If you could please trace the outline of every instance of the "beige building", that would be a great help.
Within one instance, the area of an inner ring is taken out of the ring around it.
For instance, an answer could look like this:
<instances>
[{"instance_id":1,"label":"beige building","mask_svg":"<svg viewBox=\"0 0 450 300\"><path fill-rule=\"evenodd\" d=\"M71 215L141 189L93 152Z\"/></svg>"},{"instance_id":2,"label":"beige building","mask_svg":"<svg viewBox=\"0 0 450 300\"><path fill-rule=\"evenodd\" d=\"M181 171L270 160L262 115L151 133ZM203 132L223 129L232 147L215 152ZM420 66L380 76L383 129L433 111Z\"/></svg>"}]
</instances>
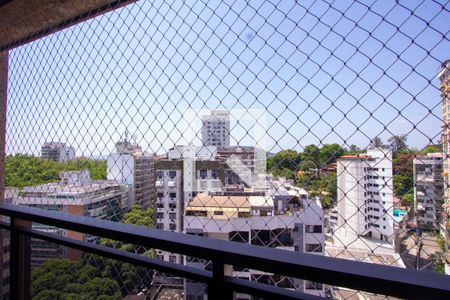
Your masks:
<instances>
[{"instance_id":1,"label":"beige building","mask_svg":"<svg viewBox=\"0 0 450 300\"><path fill-rule=\"evenodd\" d=\"M442 118L443 122L442 127L443 128L441 141L443 146L444 158L443 165L444 163L444 198L445 200L442 218L441 227L441 234L448 239L450 239L450 236L448 228L450 223L449 224L450 208L450 192L449 188L450 164L449 156L450 144L449 146L450 140L450 60L446 60L446 61L442 63L440 71L438 77L441 83L442 113Z\"/></svg>"},{"instance_id":2,"label":"beige building","mask_svg":"<svg viewBox=\"0 0 450 300\"><path fill-rule=\"evenodd\" d=\"M323 220L323 211L319 201L309 199L305 191L286 183L264 191L259 191L243 188L239 191L235 189L218 192L205 192L197 194L187 205L184 220L184 230L187 234L225 240L318 255L323 255L324 247ZM285 288L299 290L306 293L319 296L324 296L324 286L318 283L282 277L265 272L235 267L232 271L234 277L245 278L250 281L269 283ZM205 294L205 286L199 283L186 282L186 299L192 299L196 297L203 299L201 295ZM191 257L186 257L186 265L198 268L208 268L208 263ZM237 294L236 299L251 299L249 295Z\"/></svg>"}]
</instances>

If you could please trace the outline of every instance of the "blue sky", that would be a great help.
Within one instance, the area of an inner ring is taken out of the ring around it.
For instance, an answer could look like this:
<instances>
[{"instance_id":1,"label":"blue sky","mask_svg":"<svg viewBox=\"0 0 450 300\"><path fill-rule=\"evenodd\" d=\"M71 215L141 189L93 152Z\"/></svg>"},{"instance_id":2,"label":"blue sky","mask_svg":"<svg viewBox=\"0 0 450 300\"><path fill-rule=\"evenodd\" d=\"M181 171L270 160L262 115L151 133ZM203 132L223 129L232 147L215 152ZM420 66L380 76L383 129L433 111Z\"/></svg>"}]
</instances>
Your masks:
<instances>
[{"instance_id":1,"label":"blue sky","mask_svg":"<svg viewBox=\"0 0 450 300\"><path fill-rule=\"evenodd\" d=\"M378 135L385 140L394 134L408 134L409 146L421 147L440 138L441 115L439 83L436 77L441 62L450 58L449 28L449 2L443 1L282 1L172 1L141 1L10 51L7 153L37 153L45 140L65 141L77 148L77 154L86 156L108 154L126 129L137 134L139 143L147 150L160 153L173 145L182 143L181 135L190 125L182 118L187 110L228 109L261 110L265 111L267 132L266 150L299 149L309 144L337 143L344 146L355 144L363 148L369 144L370 139ZM232 121L232 144L252 144L251 122L242 125Z\"/></svg>"}]
</instances>

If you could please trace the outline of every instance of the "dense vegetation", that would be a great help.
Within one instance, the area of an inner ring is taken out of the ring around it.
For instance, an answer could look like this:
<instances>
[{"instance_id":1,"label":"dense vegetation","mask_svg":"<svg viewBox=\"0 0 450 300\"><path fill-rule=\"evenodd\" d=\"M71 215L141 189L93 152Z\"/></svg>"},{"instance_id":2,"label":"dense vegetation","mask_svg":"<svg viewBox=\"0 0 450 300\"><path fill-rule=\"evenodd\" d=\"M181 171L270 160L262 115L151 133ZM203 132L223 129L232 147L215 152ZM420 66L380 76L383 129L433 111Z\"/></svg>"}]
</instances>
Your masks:
<instances>
[{"instance_id":1,"label":"dense vegetation","mask_svg":"<svg viewBox=\"0 0 450 300\"><path fill-rule=\"evenodd\" d=\"M355 146L353 150L347 150L336 144L327 144L320 148L315 145L307 145L302 152L297 152L293 150L287 150L281 151L272 157L268 158L267 163L267 170L276 176L280 176L295 180L296 185L305 189L313 196L320 196L323 204L324 208L328 208L335 200L337 195L336 174L332 172L328 173L321 172L321 168L335 162L337 158L351 151L360 151Z\"/></svg>"},{"instance_id":2,"label":"dense vegetation","mask_svg":"<svg viewBox=\"0 0 450 300\"><path fill-rule=\"evenodd\" d=\"M152 276L151 272L141 267L135 267L133 265L91 254L87 254L81 261L72 261L65 259L53 259L48 261L36 269L32 273L32 293L33 299L45 300L56 299L101 299L108 300L119 299L131 293L136 293L144 288L149 286ZM134 205L130 211L126 213L121 221L123 223L154 228L153 210L150 208L144 210L138 205ZM100 244L131 252L136 252L143 255L154 256L152 251L145 248L122 243L107 239L101 239Z\"/></svg>"},{"instance_id":3,"label":"dense vegetation","mask_svg":"<svg viewBox=\"0 0 450 300\"><path fill-rule=\"evenodd\" d=\"M71 161L57 162L28 155L18 154L13 156L11 155L7 156L5 165L6 175L6 186L15 187L21 189L26 186L32 186L60 180L59 179L60 172L65 171L73 171L87 169L90 173L92 179L106 179L107 171L106 161L97 161L84 158L79 158Z\"/></svg>"},{"instance_id":4,"label":"dense vegetation","mask_svg":"<svg viewBox=\"0 0 450 300\"><path fill-rule=\"evenodd\" d=\"M31 292L33 299L38 300L67 300L72 299L89 300L93 299L114 300L121 300L120 288L117 282L103 275L96 266L66 259L54 259L46 262L41 266L33 270L31 276L32 281Z\"/></svg>"}]
</instances>

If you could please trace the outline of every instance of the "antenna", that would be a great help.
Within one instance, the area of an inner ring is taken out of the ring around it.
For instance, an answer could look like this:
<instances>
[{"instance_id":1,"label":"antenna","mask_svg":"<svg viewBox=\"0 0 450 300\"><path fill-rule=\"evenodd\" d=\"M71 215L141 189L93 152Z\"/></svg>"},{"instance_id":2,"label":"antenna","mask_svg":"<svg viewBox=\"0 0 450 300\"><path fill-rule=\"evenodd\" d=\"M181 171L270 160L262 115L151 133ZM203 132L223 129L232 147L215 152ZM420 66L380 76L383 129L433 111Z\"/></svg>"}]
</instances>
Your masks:
<instances>
[{"instance_id":1,"label":"antenna","mask_svg":"<svg viewBox=\"0 0 450 300\"><path fill-rule=\"evenodd\" d=\"M135 133L132 135L132 138L134 142L135 145L137 145L138 135L139 134Z\"/></svg>"},{"instance_id":2,"label":"antenna","mask_svg":"<svg viewBox=\"0 0 450 300\"><path fill-rule=\"evenodd\" d=\"M126 128L125 132L125 136L124 143L126 144L128 140L128 131Z\"/></svg>"}]
</instances>

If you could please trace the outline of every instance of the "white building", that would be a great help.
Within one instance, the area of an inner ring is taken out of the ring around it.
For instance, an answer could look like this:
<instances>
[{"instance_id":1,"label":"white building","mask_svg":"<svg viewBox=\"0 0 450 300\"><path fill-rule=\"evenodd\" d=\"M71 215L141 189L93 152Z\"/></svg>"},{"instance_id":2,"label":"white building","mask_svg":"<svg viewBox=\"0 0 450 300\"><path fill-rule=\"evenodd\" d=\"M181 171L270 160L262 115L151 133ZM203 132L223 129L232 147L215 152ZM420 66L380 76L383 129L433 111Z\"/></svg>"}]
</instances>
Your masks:
<instances>
[{"instance_id":1,"label":"white building","mask_svg":"<svg viewBox=\"0 0 450 300\"><path fill-rule=\"evenodd\" d=\"M51 160L59 162L60 161L73 160L75 157L75 150L73 147L69 146L64 143L60 142L45 142L41 149L41 156L42 158Z\"/></svg>"},{"instance_id":2,"label":"white building","mask_svg":"<svg viewBox=\"0 0 450 300\"><path fill-rule=\"evenodd\" d=\"M107 179L116 181L119 183L128 185L130 187L129 200L128 202L130 207L135 204L138 204L145 208L152 206L155 194L153 169L155 157L155 155L142 151L141 147L130 142L125 137L124 141L121 141L116 144L116 153L110 155L107 160Z\"/></svg>"},{"instance_id":3,"label":"white building","mask_svg":"<svg viewBox=\"0 0 450 300\"><path fill-rule=\"evenodd\" d=\"M430 153L425 156L421 156L414 158L414 169L414 201L417 218L417 222L421 228L425 228L435 230L439 230L440 221L442 216L442 209L444 190L443 165L443 153Z\"/></svg>"},{"instance_id":4,"label":"white building","mask_svg":"<svg viewBox=\"0 0 450 300\"><path fill-rule=\"evenodd\" d=\"M16 199L15 204L63 212L71 215L86 216L106 220L119 221L127 207L128 195L128 188L124 185L115 182L104 180L91 180L89 172L85 170L79 171L61 172L61 181L30 187L25 187L21 193ZM39 265L51 258L61 258L66 257L76 259L81 258L81 252L58 245L40 240L32 239L32 265ZM94 242L97 238L89 235L42 224L33 224L33 228L39 230L79 240L83 240Z\"/></svg>"},{"instance_id":5,"label":"white building","mask_svg":"<svg viewBox=\"0 0 450 300\"><path fill-rule=\"evenodd\" d=\"M324 247L323 220L323 211L319 203L307 198L307 194L299 189L291 186L287 188L280 187L270 190L266 193L246 191L237 192L234 190L229 192L215 193L199 193L187 206L184 221L185 233L195 235L288 250L323 255ZM321 283L317 283L288 278L265 272L240 268L234 268L233 276L263 283L271 282L277 286L298 290L315 295L324 296L324 289ZM186 298L193 296L200 300L205 293L205 286L199 283L186 282ZM201 268L207 268L206 262L187 257L186 265ZM238 294L237 299L251 299L250 296Z\"/></svg>"},{"instance_id":6,"label":"white building","mask_svg":"<svg viewBox=\"0 0 450 300\"><path fill-rule=\"evenodd\" d=\"M202 117L202 141L204 146L230 147L230 112L226 110L212 110L210 115L206 115Z\"/></svg>"},{"instance_id":7,"label":"white building","mask_svg":"<svg viewBox=\"0 0 450 300\"><path fill-rule=\"evenodd\" d=\"M339 234L344 235L339 238L341 240L355 240L360 237L364 237L376 239L392 243L394 239L393 194L392 151L387 149L369 149L365 155L354 155L342 156L337 162L337 206Z\"/></svg>"}]
</instances>

